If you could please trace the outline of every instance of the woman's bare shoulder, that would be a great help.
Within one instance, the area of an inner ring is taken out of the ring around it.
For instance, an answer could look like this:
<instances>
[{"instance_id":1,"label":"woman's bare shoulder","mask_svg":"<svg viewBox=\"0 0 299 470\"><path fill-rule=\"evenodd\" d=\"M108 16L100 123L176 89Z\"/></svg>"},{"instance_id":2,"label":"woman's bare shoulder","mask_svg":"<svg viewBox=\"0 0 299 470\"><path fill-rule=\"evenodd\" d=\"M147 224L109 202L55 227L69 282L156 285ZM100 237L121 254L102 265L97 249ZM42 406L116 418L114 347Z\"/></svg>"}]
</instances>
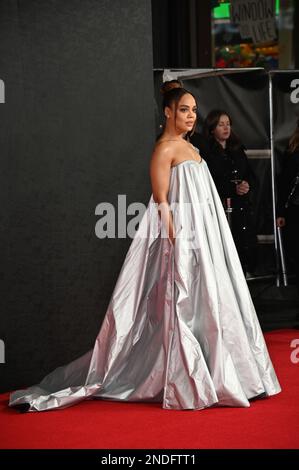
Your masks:
<instances>
[{"instance_id":1,"label":"woman's bare shoulder","mask_svg":"<svg viewBox=\"0 0 299 470\"><path fill-rule=\"evenodd\" d=\"M152 155L151 160L151 164L160 164L171 165L172 162L174 157L174 146L172 145L174 142L161 141L161 142L158 141L155 145Z\"/></svg>"}]
</instances>

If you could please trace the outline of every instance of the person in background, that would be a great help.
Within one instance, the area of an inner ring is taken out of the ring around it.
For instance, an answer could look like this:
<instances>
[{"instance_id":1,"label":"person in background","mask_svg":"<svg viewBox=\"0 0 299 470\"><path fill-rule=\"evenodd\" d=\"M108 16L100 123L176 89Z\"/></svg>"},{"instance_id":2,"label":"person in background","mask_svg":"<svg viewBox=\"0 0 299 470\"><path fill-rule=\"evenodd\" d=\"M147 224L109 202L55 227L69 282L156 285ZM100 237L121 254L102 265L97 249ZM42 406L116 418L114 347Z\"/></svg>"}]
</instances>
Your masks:
<instances>
[{"instance_id":1,"label":"person in background","mask_svg":"<svg viewBox=\"0 0 299 470\"><path fill-rule=\"evenodd\" d=\"M296 276L296 282L299 293L299 121L298 119L296 128L290 139L286 150L283 157L283 167L280 175L278 179L277 190L276 225L281 228L284 227L284 238L287 257L291 268L294 272Z\"/></svg>"},{"instance_id":2,"label":"person in background","mask_svg":"<svg viewBox=\"0 0 299 470\"><path fill-rule=\"evenodd\" d=\"M202 156L206 160L229 219L232 232L244 272L250 274L256 269L256 259L257 239L253 219L253 214L250 199L254 181L254 175L249 164L244 148L232 129L232 120L228 112L224 110L214 109L209 113L204 122L204 135L206 147L201 150Z\"/></svg>"}]
</instances>

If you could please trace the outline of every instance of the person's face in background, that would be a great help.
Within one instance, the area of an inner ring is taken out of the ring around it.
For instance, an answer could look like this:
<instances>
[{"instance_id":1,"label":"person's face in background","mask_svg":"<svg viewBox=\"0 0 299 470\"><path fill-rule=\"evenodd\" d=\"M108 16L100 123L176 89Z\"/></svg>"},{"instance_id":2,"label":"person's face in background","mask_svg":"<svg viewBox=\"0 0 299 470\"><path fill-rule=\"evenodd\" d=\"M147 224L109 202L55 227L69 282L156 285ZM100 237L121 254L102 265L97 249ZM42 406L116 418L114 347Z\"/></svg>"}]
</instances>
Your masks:
<instances>
[{"instance_id":1,"label":"person's face in background","mask_svg":"<svg viewBox=\"0 0 299 470\"><path fill-rule=\"evenodd\" d=\"M228 140L231 134L231 125L229 117L226 115L221 115L220 117L217 125L213 132L214 137L219 143L224 142Z\"/></svg>"},{"instance_id":2,"label":"person's face in background","mask_svg":"<svg viewBox=\"0 0 299 470\"><path fill-rule=\"evenodd\" d=\"M186 93L180 100L177 105L177 109L176 111L174 102L171 107L165 107L165 113L168 125L174 128L176 133L180 134L184 134L192 130L195 125L197 116L197 108L195 100L191 94Z\"/></svg>"}]
</instances>

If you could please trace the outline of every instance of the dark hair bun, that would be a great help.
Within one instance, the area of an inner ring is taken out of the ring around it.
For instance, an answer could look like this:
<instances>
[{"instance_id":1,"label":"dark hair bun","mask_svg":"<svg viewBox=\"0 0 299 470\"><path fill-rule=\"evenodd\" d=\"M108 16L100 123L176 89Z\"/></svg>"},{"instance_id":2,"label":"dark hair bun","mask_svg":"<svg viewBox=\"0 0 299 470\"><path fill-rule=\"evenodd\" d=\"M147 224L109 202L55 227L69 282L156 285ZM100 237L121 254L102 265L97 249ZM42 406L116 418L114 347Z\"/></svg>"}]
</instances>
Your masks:
<instances>
[{"instance_id":1,"label":"dark hair bun","mask_svg":"<svg viewBox=\"0 0 299 470\"><path fill-rule=\"evenodd\" d=\"M183 88L183 85L181 81L176 79L172 79L174 80L166 81L164 82L161 87L160 90L163 95L169 91L176 88Z\"/></svg>"}]
</instances>

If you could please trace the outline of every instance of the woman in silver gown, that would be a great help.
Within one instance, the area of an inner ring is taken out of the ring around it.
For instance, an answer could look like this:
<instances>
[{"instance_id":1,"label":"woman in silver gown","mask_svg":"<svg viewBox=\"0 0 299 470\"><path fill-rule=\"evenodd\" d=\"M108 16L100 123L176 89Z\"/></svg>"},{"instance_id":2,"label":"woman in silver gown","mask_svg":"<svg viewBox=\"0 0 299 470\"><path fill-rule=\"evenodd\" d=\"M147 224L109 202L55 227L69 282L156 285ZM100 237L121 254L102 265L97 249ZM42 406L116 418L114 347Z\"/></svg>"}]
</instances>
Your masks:
<instances>
[{"instance_id":1,"label":"woman in silver gown","mask_svg":"<svg viewBox=\"0 0 299 470\"><path fill-rule=\"evenodd\" d=\"M67 407L85 399L108 399L112 400L160 402L165 409L200 409L214 405L225 406L248 407L250 399L259 396L269 396L280 392L280 387L271 362L222 205L206 163L192 145L183 138L194 130L196 118L196 103L192 94L182 88L176 88L164 94L165 130L156 145L151 160L151 177L153 193L127 254L112 294L106 314L93 349L71 363L54 370L37 385L11 393L9 405L28 411L40 411Z\"/></svg>"}]
</instances>

